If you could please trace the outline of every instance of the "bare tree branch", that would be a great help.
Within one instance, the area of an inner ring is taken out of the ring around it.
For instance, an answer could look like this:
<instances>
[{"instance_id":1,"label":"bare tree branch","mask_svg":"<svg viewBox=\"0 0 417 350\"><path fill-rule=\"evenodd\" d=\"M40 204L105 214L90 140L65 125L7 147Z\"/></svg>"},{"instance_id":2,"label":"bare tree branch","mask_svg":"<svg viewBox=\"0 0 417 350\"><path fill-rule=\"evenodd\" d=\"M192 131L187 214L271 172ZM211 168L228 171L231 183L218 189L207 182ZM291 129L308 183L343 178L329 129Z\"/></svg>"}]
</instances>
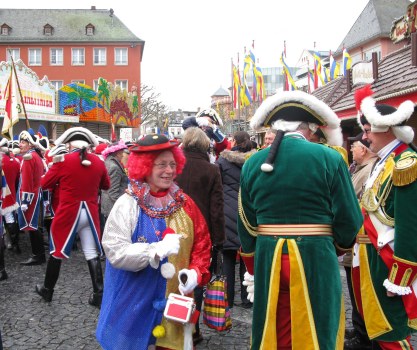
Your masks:
<instances>
[{"instance_id":1,"label":"bare tree branch","mask_svg":"<svg viewBox=\"0 0 417 350\"><path fill-rule=\"evenodd\" d=\"M143 84L141 86L141 96L142 118L142 124L145 124L151 127L155 127L161 128L168 114L168 109L164 103L160 101L160 93L157 93L153 87Z\"/></svg>"}]
</instances>

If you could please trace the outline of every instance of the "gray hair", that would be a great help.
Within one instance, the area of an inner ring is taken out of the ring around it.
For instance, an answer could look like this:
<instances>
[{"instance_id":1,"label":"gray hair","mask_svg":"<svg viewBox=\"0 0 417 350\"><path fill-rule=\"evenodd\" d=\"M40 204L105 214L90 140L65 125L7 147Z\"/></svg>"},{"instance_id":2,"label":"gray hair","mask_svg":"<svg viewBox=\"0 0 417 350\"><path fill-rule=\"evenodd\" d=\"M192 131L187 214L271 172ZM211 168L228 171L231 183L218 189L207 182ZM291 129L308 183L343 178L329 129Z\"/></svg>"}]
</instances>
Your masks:
<instances>
[{"instance_id":1,"label":"gray hair","mask_svg":"<svg viewBox=\"0 0 417 350\"><path fill-rule=\"evenodd\" d=\"M183 135L182 143L183 147L184 150L195 149L200 151L205 152L207 151L210 145L210 140L207 136L204 131L203 131L199 128L195 127L191 127L186 129Z\"/></svg>"},{"instance_id":2,"label":"gray hair","mask_svg":"<svg viewBox=\"0 0 417 350\"><path fill-rule=\"evenodd\" d=\"M277 134L277 130L273 129L269 129L264 133L267 134L272 134L276 135Z\"/></svg>"}]
</instances>

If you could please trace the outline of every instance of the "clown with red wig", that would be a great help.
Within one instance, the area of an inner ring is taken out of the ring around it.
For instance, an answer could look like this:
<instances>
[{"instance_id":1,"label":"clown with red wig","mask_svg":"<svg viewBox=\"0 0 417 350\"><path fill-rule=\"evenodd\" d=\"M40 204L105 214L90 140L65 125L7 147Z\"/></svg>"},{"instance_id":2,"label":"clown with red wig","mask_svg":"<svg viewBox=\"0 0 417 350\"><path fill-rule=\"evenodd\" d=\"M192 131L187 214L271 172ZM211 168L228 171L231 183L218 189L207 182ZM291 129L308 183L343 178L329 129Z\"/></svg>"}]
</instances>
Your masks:
<instances>
[{"instance_id":1,"label":"clown with red wig","mask_svg":"<svg viewBox=\"0 0 417 350\"><path fill-rule=\"evenodd\" d=\"M181 173L185 163L185 158L176 141L169 141L165 136L154 134L145 136L130 148L130 156L127 164L130 183L126 192L116 202L107 220L102 242L107 258L104 294L96 335L99 343L105 349L128 349L147 350L149 346L166 349L186 349L192 341L189 324L185 325L165 319L163 313L169 293L179 293L192 297L194 287L205 284L209 281L210 249L211 245L209 233L205 220L195 203L174 182L176 175Z\"/></svg>"}]
</instances>

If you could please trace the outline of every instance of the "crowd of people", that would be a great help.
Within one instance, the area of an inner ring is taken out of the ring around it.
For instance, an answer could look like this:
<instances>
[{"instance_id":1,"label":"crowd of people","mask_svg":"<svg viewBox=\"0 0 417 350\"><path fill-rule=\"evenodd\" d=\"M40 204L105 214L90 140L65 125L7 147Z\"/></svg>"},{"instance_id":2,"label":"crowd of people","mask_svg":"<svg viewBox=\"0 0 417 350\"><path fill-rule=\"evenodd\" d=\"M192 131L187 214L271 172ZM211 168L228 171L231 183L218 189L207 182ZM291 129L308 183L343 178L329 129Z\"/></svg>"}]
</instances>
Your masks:
<instances>
[{"instance_id":1,"label":"crowd of people","mask_svg":"<svg viewBox=\"0 0 417 350\"><path fill-rule=\"evenodd\" d=\"M20 132L18 143L2 139L2 222L0 238L0 282L8 278L4 249L20 255L19 235L29 234L31 254L21 265L25 266L46 264L44 280L33 289L46 302L52 302L62 263L69 258L78 241L88 265L93 288L88 303L100 309L96 337L103 349L193 349L204 337L199 324L205 287L214 273L220 272L226 276L229 309L235 306L235 273L240 281L241 307L253 308L251 349L413 349L409 338L417 329L417 224L412 205L417 199L417 153L412 141L415 133L405 123L414 112L414 104L408 100L396 108L375 103L369 87L356 91L359 134L349 138L352 161L349 165L338 116L330 107L313 96L299 91L278 93L264 101L251 120L253 130L268 128L260 148L246 131L238 131L228 138L222 132L222 121L217 112L209 108L184 121L182 142L157 134L144 135L134 142L106 142L82 127L71 127L54 141L30 129ZM166 311L173 295L183 301L192 297L196 305L190 320L176 322ZM345 267L352 310L353 330L345 330L344 300L339 265ZM102 258L106 258L103 277ZM47 242L49 255L44 254Z\"/></svg>"}]
</instances>

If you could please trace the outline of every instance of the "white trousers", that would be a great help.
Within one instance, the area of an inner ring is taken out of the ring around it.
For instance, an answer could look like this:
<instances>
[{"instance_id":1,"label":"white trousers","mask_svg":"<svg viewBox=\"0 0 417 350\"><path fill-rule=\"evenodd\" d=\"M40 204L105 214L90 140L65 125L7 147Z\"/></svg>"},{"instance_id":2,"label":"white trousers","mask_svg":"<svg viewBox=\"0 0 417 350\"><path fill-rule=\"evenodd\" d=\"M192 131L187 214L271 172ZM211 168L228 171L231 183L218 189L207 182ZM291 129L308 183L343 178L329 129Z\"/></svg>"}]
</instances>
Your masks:
<instances>
[{"instance_id":1,"label":"white trousers","mask_svg":"<svg viewBox=\"0 0 417 350\"><path fill-rule=\"evenodd\" d=\"M97 248L95 240L90 225L87 214L86 209L82 209L79 219L77 227L77 232L80 239L82 249L86 260L90 260L95 258L99 255L99 251Z\"/></svg>"}]
</instances>

